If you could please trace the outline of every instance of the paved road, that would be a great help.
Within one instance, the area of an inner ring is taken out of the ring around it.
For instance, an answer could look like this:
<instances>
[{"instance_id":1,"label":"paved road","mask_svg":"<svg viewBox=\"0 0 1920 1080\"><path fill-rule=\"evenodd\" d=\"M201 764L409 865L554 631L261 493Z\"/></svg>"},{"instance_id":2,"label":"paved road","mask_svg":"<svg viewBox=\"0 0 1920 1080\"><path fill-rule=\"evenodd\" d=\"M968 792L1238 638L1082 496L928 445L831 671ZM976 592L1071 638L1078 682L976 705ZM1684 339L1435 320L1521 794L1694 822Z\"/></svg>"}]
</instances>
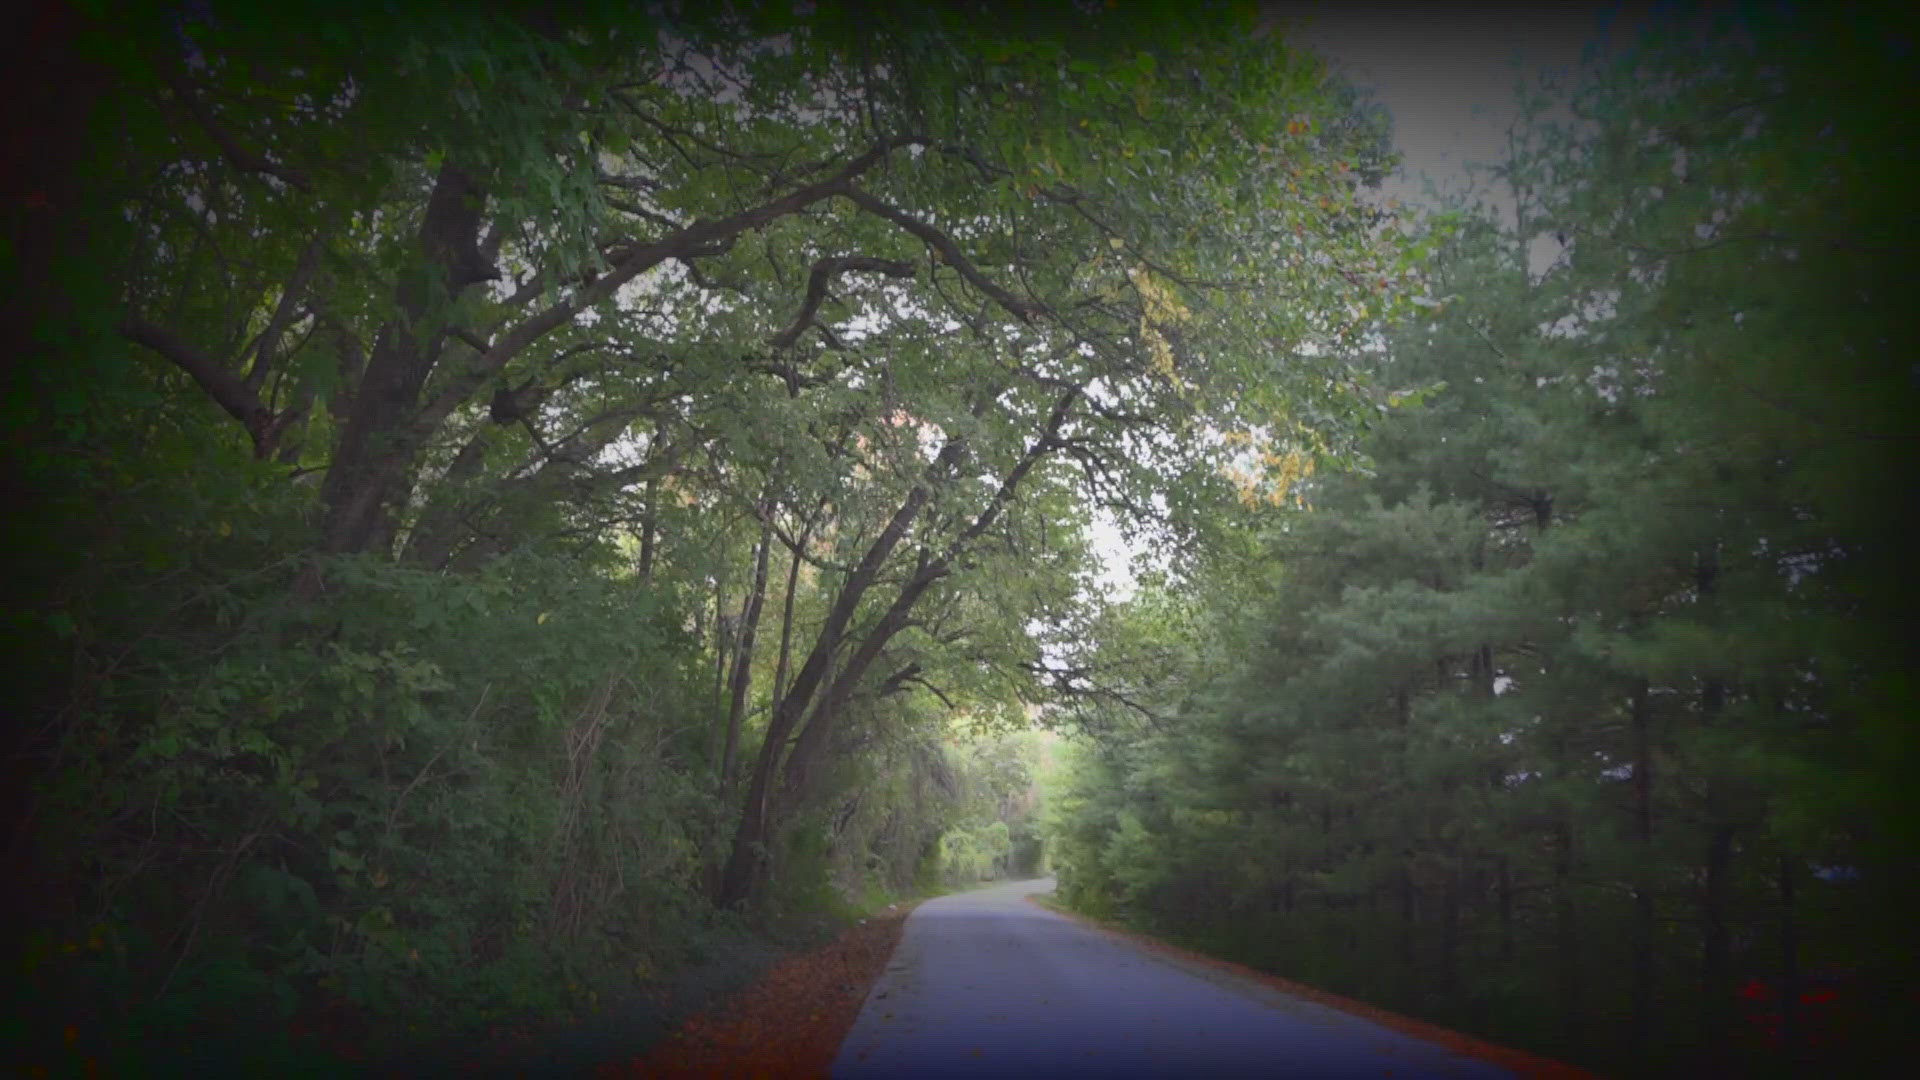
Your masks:
<instances>
[{"instance_id":1,"label":"paved road","mask_svg":"<svg viewBox=\"0 0 1920 1080\"><path fill-rule=\"evenodd\" d=\"M1016 883L927 901L912 914L886 972L873 988L833 1067L837 1079L918 1076L1284 1077L1490 1080L1510 1073L1368 1021L1220 973L1191 971L1030 903L1025 896L1053 889L1051 879Z\"/></svg>"}]
</instances>

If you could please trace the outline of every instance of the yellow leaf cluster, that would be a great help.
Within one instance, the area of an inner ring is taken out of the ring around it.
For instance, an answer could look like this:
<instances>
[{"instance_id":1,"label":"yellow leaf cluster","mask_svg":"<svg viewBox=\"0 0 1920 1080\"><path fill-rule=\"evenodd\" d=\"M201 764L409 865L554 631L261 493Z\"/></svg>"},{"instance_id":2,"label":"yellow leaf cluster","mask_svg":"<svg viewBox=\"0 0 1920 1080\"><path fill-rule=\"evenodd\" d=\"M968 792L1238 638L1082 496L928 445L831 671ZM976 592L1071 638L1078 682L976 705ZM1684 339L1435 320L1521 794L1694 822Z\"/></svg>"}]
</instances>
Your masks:
<instances>
[{"instance_id":1,"label":"yellow leaf cluster","mask_svg":"<svg viewBox=\"0 0 1920 1080\"><path fill-rule=\"evenodd\" d=\"M1178 382L1171 342L1160 327L1190 320L1191 312L1180 300L1172 288L1152 275L1143 265L1128 269L1128 276L1142 300L1140 332L1149 350L1150 362L1154 370L1172 380Z\"/></svg>"},{"instance_id":2,"label":"yellow leaf cluster","mask_svg":"<svg viewBox=\"0 0 1920 1080\"><path fill-rule=\"evenodd\" d=\"M1311 509L1303 495L1294 490L1302 481L1312 476L1315 470L1315 459L1312 452L1290 445L1284 449L1267 448L1260 451L1254 465L1246 468L1229 468L1228 473L1235 483L1238 498L1243 505L1251 508L1262 505L1277 507L1286 505L1290 495L1294 506L1300 509ZM1243 435L1242 440L1251 441Z\"/></svg>"}]
</instances>

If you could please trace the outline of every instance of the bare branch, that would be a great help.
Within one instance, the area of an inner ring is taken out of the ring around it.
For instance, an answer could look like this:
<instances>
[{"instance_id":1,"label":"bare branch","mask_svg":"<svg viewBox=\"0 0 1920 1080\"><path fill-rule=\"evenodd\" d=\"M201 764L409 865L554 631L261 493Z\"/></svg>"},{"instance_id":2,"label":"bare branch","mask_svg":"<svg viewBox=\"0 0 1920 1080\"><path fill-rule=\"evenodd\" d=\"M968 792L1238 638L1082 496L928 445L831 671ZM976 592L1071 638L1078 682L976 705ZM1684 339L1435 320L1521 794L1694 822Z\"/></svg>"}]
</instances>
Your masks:
<instances>
[{"instance_id":1,"label":"bare branch","mask_svg":"<svg viewBox=\"0 0 1920 1080\"><path fill-rule=\"evenodd\" d=\"M1075 386L1058 399L1040 435L1008 474L988 504L975 519L953 542L937 563L950 562L964 546L990 528L1006 505L1012 500L1025 476L1048 454L1063 447L1059 433L1074 404L1082 394L1082 388Z\"/></svg>"},{"instance_id":2,"label":"bare branch","mask_svg":"<svg viewBox=\"0 0 1920 1080\"><path fill-rule=\"evenodd\" d=\"M949 696L938 687L919 674L913 674L901 681L902 685L910 684L919 686L929 691L943 703L949 710L958 711L958 707Z\"/></svg>"},{"instance_id":3,"label":"bare branch","mask_svg":"<svg viewBox=\"0 0 1920 1080\"><path fill-rule=\"evenodd\" d=\"M1103 685L1094 679L1098 672L1090 666L1051 666L1042 662L1027 662L1020 665L1031 674L1045 678L1062 697L1096 701L1111 701L1136 713L1156 728L1162 727L1165 717L1111 684Z\"/></svg>"},{"instance_id":4,"label":"bare branch","mask_svg":"<svg viewBox=\"0 0 1920 1080\"><path fill-rule=\"evenodd\" d=\"M682 224L663 214L645 208L628 200L607 197L606 203L610 208L642 219L665 228L676 229L683 227Z\"/></svg>"},{"instance_id":5,"label":"bare branch","mask_svg":"<svg viewBox=\"0 0 1920 1080\"><path fill-rule=\"evenodd\" d=\"M990 182L1012 176L1012 170L987 162L972 148L953 143L943 143L934 147L935 151L943 155L956 158L972 166L979 174L981 178Z\"/></svg>"},{"instance_id":6,"label":"bare branch","mask_svg":"<svg viewBox=\"0 0 1920 1080\"><path fill-rule=\"evenodd\" d=\"M616 92L610 96L625 110L643 123L661 133L688 164L697 168L701 165L682 149L676 140L684 140L720 158L737 162L771 162L780 155L770 153L743 153L720 145L691 130L666 123L643 109L627 95Z\"/></svg>"}]
</instances>

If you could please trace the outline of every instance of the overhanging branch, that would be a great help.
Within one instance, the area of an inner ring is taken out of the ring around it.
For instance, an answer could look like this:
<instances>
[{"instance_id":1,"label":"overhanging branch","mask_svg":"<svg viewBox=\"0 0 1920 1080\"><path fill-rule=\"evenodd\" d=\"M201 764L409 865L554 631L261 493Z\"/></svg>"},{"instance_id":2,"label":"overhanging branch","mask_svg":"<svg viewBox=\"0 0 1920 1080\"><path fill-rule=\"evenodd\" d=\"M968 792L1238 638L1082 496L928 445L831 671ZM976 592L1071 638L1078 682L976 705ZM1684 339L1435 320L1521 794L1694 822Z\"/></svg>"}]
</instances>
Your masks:
<instances>
[{"instance_id":1,"label":"overhanging branch","mask_svg":"<svg viewBox=\"0 0 1920 1080\"><path fill-rule=\"evenodd\" d=\"M318 265L322 244L321 237L315 237L302 251L291 275L283 288L281 297L267 327L256 343L252 365L244 380L245 386L256 395L279 358L279 344L286 330L294 320L294 313Z\"/></svg>"},{"instance_id":2,"label":"overhanging branch","mask_svg":"<svg viewBox=\"0 0 1920 1080\"><path fill-rule=\"evenodd\" d=\"M157 324L135 317L121 319L116 329L121 336L154 352L184 371L226 412L245 426L253 440L257 457L272 452L267 440L274 433L273 414L243 380L212 358Z\"/></svg>"},{"instance_id":3,"label":"overhanging branch","mask_svg":"<svg viewBox=\"0 0 1920 1080\"><path fill-rule=\"evenodd\" d=\"M971 284L1025 323L1046 312L1043 306L1020 298L985 276L963 252L955 241L942 231L860 189L849 186L842 194L862 209L894 224L920 239L937 252L942 260L952 266Z\"/></svg>"},{"instance_id":4,"label":"overhanging branch","mask_svg":"<svg viewBox=\"0 0 1920 1080\"><path fill-rule=\"evenodd\" d=\"M912 278L916 267L903 261L863 256L836 256L820 259L814 263L809 276L808 287L800 310L787 328L769 339L769 343L778 350L790 347L813 321L826 296L829 279L843 273L857 271L881 273L894 278Z\"/></svg>"},{"instance_id":5,"label":"overhanging branch","mask_svg":"<svg viewBox=\"0 0 1920 1080\"><path fill-rule=\"evenodd\" d=\"M723 248L741 235L850 189L851 180L874 167L896 149L923 141L916 137L900 137L880 142L825 180L798 188L778 198L719 219L699 221L649 243L633 245L608 272L585 281L571 294L495 338L491 348L467 371L455 378L418 414L413 431L414 438L427 438L448 416L530 344L574 319L577 314L610 298L621 286L668 259L687 259Z\"/></svg>"}]
</instances>

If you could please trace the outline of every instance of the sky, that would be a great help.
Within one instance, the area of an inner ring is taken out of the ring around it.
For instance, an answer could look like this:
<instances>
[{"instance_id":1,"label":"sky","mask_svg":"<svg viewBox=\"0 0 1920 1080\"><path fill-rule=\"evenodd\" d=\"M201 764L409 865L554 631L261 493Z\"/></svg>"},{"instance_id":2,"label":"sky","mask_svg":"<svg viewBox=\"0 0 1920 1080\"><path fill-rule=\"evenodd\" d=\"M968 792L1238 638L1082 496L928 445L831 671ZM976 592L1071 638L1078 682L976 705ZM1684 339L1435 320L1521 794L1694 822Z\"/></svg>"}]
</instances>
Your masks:
<instances>
[{"instance_id":1,"label":"sky","mask_svg":"<svg viewBox=\"0 0 1920 1080\"><path fill-rule=\"evenodd\" d=\"M1542 71L1573 75L1588 44L1618 40L1639 22L1649 4L1539 1L1532 3L1379 3L1321 0L1263 0L1262 9L1281 34L1326 58L1337 74L1369 92L1393 117L1393 141L1402 158L1401 172L1386 183L1388 193L1411 205L1430 205L1428 181L1441 192L1464 191L1471 180L1467 165L1493 165L1504 157L1508 129L1517 114L1516 84ZM1097 519L1090 528L1090 540L1106 566L1097 580L1118 595L1130 594L1137 558L1111 522ZM1482 176L1482 194L1496 213L1511 214L1512 199ZM1555 252L1540 252L1537 259L1550 262Z\"/></svg>"},{"instance_id":2,"label":"sky","mask_svg":"<svg viewBox=\"0 0 1920 1080\"><path fill-rule=\"evenodd\" d=\"M1587 43L1603 39L1603 26L1617 32L1632 25L1644 4L1558 3L1336 3L1323 0L1267 0L1263 7L1289 37L1327 58L1338 73L1371 92L1394 118L1394 143L1403 156L1403 173L1394 194L1419 202L1423 189L1416 179L1423 173L1446 187L1465 184L1467 163L1492 164L1503 158L1508 127L1516 115L1515 82L1543 69L1567 76L1576 71Z\"/></svg>"}]
</instances>

